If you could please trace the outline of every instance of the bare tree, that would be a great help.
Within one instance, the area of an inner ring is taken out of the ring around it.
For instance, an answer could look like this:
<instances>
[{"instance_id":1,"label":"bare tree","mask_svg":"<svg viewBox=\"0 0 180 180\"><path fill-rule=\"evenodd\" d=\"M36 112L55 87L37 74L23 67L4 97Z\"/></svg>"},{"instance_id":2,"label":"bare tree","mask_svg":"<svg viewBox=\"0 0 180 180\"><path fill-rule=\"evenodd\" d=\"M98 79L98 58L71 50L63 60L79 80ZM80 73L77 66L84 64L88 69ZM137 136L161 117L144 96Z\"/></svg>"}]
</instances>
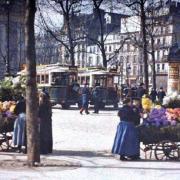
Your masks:
<instances>
[{"instance_id":1,"label":"bare tree","mask_svg":"<svg viewBox=\"0 0 180 180\"><path fill-rule=\"evenodd\" d=\"M97 38L91 35L92 34L87 34L87 38L91 40L93 43L97 45L101 53L103 62L103 67L106 68L107 68L108 63L113 64L114 62L112 62L117 56L117 55L123 46L125 42L127 39L122 40L124 41L119 42L120 44L119 48L108 58L106 52L105 44L108 37L117 27L115 24L113 28L112 26L112 30L108 32L106 30L106 23L104 20L104 15L102 12L102 6L106 6L104 7L109 8L112 10L110 6L112 6L112 2L111 4L110 1L104 0L89 0L92 4L95 12L97 16L96 18L98 19L99 23L98 22L99 32L99 37ZM117 60L115 60L115 62L116 63ZM120 18L119 21L120 23ZM119 29L120 31L120 26Z\"/></svg>"},{"instance_id":2,"label":"bare tree","mask_svg":"<svg viewBox=\"0 0 180 180\"><path fill-rule=\"evenodd\" d=\"M146 10L147 6L146 5L148 0L117 0L118 2L123 4L130 9L133 13L134 14L140 17L141 26L142 44L142 54L144 66L144 71L145 83L146 89L148 92L149 86L149 80L148 65L148 61L147 44L147 40L146 23Z\"/></svg>"},{"instance_id":3,"label":"bare tree","mask_svg":"<svg viewBox=\"0 0 180 180\"><path fill-rule=\"evenodd\" d=\"M28 162L29 166L34 166L36 162L40 162L39 143L38 121L37 107L38 107L37 89L36 82L36 67L35 46L34 27L34 23L36 8L36 0L26 0L26 4L25 25L25 41L26 57L27 71L26 92L26 125L27 133L27 152Z\"/></svg>"},{"instance_id":4,"label":"bare tree","mask_svg":"<svg viewBox=\"0 0 180 180\"><path fill-rule=\"evenodd\" d=\"M51 8L54 12L59 14L63 16L64 23L62 28L58 28L61 30L57 30L56 26L52 29L49 25L47 21L45 19L41 10L41 8L39 5L39 10L41 19L44 26L47 32L48 32L64 47L67 52L68 55L70 55L70 59L72 67L73 66L75 66L75 59L74 54L75 56L75 51L76 41L82 38L75 35L77 34L75 31L77 27L76 27L74 19L76 13L80 11L77 10L81 4L81 0L47 0L46 5ZM50 23L52 24L51 20Z\"/></svg>"}]
</instances>

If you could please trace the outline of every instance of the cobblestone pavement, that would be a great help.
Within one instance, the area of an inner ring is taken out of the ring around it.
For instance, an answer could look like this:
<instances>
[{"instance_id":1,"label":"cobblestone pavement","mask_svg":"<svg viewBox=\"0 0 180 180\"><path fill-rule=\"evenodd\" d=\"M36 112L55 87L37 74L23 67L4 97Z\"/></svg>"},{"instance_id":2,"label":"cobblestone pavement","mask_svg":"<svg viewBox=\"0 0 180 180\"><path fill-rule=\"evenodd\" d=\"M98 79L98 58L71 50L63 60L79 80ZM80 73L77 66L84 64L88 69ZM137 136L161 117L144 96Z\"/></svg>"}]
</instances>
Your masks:
<instances>
[{"instance_id":1,"label":"cobblestone pavement","mask_svg":"<svg viewBox=\"0 0 180 180\"><path fill-rule=\"evenodd\" d=\"M180 162L159 162L152 160L148 161L144 160L137 162L120 162L118 156L112 156L110 153L117 125L119 121L117 116L117 111L110 108L100 112L99 114L93 114L91 109L89 115L80 115L78 110L75 107L68 110L54 109L53 112L53 127L54 147L54 151L52 155L44 156L41 157L44 167L41 167L29 169L23 166L17 167L18 163L22 162L23 163L26 157L22 154L8 153L0 153L0 159L1 163L0 168L0 179L40 179L85 180L120 180L118 179L127 180L145 180L159 180L163 179L180 180ZM3 165L5 162L10 164L9 168Z\"/></svg>"}]
</instances>

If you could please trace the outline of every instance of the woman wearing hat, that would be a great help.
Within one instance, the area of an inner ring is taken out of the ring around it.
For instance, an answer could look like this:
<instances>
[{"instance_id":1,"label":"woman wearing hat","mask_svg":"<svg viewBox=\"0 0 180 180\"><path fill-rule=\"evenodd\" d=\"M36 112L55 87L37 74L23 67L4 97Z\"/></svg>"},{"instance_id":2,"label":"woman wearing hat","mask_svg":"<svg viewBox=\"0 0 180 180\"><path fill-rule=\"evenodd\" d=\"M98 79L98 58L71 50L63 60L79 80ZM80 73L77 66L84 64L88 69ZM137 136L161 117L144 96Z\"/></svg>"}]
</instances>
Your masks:
<instances>
[{"instance_id":1,"label":"woman wearing hat","mask_svg":"<svg viewBox=\"0 0 180 180\"><path fill-rule=\"evenodd\" d=\"M128 160L129 157L131 160L135 160L139 159L140 151L138 134L136 129L135 126L134 112L132 107L131 104L131 100L128 98L123 101L123 107L119 109L118 115L120 118L120 122L117 127L117 130L113 146L112 151L113 154L119 154L120 156L120 160Z\"/></svg>"}]
</instances>

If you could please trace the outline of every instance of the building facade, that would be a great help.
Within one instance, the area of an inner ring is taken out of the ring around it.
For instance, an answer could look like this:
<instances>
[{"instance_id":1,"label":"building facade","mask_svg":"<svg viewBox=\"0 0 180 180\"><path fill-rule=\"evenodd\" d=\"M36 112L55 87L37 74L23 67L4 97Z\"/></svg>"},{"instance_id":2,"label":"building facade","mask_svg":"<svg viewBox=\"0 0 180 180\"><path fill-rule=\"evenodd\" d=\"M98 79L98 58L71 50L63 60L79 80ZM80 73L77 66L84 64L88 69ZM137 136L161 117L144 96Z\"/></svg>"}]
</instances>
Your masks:
<instances>
[{"instance_id":1,"label":"building facade","mask_svg":"<svg viewBox=\"0 0 180 180\"><path fill-rule=\"evenodd\" d=\"M0 2L0 51L0 79L1 79L6 75L14 75L20 69L21 65L25 63L25 53L24 38L25 40L24 28L25 0L14 1L12 0L3 0L1 1Z\"/></svg>"}]
</instances>

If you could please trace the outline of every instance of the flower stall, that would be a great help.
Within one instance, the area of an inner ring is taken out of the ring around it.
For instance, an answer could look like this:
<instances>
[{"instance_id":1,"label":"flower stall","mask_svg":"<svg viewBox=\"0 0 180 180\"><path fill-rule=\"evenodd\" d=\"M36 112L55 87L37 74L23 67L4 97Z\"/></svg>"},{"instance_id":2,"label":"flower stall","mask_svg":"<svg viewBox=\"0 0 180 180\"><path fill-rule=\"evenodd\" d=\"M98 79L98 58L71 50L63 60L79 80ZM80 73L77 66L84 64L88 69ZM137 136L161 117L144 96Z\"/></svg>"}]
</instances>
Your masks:
<instances>
[{"instance_id":1,"label":"flower stall","mask_svg":"<svg viewBox=\"0 0 180 180\"><path fill-rule=\"evenodd\" d=\"M164 98L163 104L162 106L158 105L154 105L154 106L150 103L148 99L142 99L142 104L143 108L145 107L146 116L145 117L142 124L138 127L137 127L139 131L140 140L149 150L153 150L155 156L157 160L168 159L179 159L180 157L180 143L179 145L180 139L180 96L176 93L172 93L174 94L169 95Z\"/></svg>"},{"instance_id":2,"label":"flower stall","mask_svg":"<svg viewBox=\"0 0 180 180\"><path fill-rule=\"evenodd\" d=\"M17 101L19 96L25 92L25 90L22 82L20 77L13 78L11 77L7 77L9 78L5 78L4 80L0 82L0 150L5 150L9 149L10 145L9 141L12 139L12 135L9 134L9 132L12 132L14 127L14 124L16 117L14 113L14 110L16 106L16 101Z\"/></svg>"}]
</instances>

